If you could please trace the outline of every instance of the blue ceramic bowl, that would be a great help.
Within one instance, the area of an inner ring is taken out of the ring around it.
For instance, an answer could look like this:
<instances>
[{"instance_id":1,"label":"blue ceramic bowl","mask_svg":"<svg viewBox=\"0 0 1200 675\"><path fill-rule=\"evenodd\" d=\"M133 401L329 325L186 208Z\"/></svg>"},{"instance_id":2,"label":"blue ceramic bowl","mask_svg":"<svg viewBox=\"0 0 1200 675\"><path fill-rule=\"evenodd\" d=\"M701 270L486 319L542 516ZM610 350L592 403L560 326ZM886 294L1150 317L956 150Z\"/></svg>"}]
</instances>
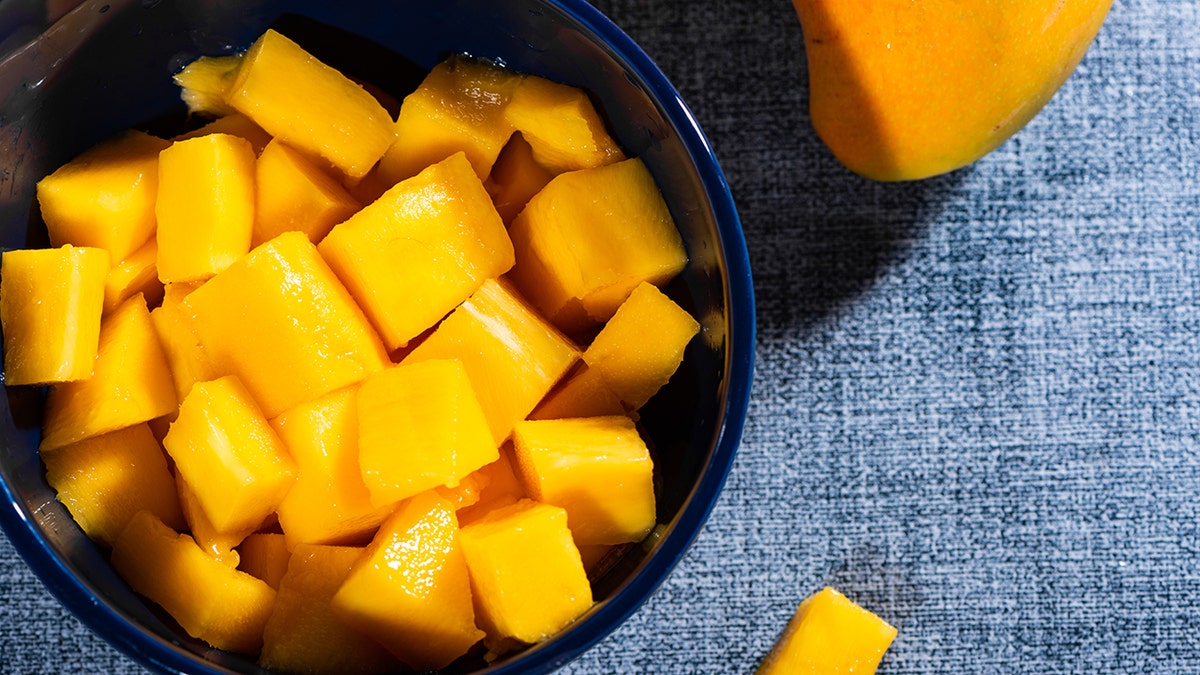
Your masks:
<instances>
[{"instance_id":1,"label":"blue ceramic bowl","mask_svg":"<svg viewBox=\"0 0 1200 675\"><path fill-rule=\"evenodd\" d=\"M704 335L690 345L682 369L641 414L655 454L660 533L630 550L595 583L596 605L556 638L490 665L466 664L460 670L506 673L546 672L561 666L610 633L653 593L692 543L720 492L740 439L751 381L754 340L753 293L743 235L726 180L701 130L671 84L630 38L583 0L367 0L356 2L245 0L127 0L89 1L47 27L42 2L6 1L0 17L0 127L0 245L10 248L45 245L45 236L33 200L35 182L95 142L125 128L170 127L183 111L170 75L196 56L240 51L269 26L277 26L333 65L399 94L416 85L424 71L456 51L496 59L510 67L582 87L591 94L617 138L630 154L642 157L658 181L685 240L691 260L685 272L666 290L704 324ZM211 649L186 636L130 590L56 500L36 453L42 394L15 388L0 398L0 525L48 589L96 633L150 668L189 673L262 673L249 659Z\"/></svg>"}]
</instances>

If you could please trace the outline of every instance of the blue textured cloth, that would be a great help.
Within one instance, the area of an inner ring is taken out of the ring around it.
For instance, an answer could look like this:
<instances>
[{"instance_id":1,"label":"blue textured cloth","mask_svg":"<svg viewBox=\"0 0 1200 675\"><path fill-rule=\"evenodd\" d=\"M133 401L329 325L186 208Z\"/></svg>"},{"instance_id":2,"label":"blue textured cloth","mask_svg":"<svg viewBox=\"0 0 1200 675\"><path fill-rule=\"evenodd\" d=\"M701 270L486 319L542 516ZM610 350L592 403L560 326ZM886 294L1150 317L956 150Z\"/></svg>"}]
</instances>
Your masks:
<instances>
[{"instance_id":1,"label":"blue textured cloth","mask_svg":"<svg viewBox=\"0 0 1200 675\"><path fill-rule=\"evenodd\" d=\"M742 449L711 519L673 576L626 625L564 670L569 673L748 673L758 664L803 596L831 584L900 628L880 673L1200 673L1200 293L1200 4L1192 0L1118 0L1097 41L1066 86L1025 130L982 161L954 174L918 183L883 185L856 178L840 167L814 135L807 114L807 77L799 25L787 0L608 0L597 3L655 59L696 113L723 163L743 219L756 283L759 327L756 380ZM0 673L142 672L64 613L0 537Z\"/></svg>"}]
</instances>

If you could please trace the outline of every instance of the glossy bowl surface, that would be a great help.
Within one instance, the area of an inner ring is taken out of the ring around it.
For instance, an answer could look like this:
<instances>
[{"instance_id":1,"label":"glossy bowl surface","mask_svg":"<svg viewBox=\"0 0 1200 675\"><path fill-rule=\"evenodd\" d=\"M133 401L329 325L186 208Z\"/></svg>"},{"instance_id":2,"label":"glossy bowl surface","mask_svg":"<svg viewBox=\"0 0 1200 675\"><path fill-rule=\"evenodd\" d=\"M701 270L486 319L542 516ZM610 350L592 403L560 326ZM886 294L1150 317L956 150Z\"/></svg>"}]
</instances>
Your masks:
<instances>
[{"instance_id":1,"label":"glossy bowl surface","mask_svg":"<svg viewBox=\"0 0 1200 675\"><path fill-rule=\"evenodd\" d=\"M128 127L167 128L183 116L172 74L195 57L242 50L267 27L275 26L332 64L401 96L415 85L426 70L451 53L467 53L587 89L627 153L642 157L658 182L688 247L690 266L666 290L703 323L703 335L689 346L682 369L641 413L655 457L660 529L595 582L596 606L558 637L485 667L489 674L547 672L565 664L616 628L644 602L674 568L703 525L725 480L742 433L753 370L754 306L751 276L741 227L727 183L708 142L679 95L646 54L610 21L582 0L367 0L354 2L247 0L130 0L88 1L51 24L41 13L47 3L9 0L0 10L0 247L45 246L45 232L33 200L35 182L92 144ZM182 635L162 613L145 605L113 572L104 555L82 534L45 482L36 451L42 393L16 387L0 398L0 524L25 560L55 596L96 633L143 664L162 671L196 673L263 672L246 659L214 650Z\"/></svg>"}]
</instances>

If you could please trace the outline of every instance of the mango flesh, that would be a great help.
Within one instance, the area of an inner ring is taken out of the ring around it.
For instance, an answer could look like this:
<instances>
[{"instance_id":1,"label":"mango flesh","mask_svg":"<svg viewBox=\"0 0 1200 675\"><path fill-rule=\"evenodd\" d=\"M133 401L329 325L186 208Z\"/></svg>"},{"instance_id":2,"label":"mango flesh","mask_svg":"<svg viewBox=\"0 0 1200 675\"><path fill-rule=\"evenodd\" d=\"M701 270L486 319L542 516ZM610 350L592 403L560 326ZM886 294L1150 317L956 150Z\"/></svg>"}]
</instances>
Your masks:
<instances>
[{"instance_id":1,"label":"mango flesh","mask_svg":"<svg viewBox=\"0 0 1200 675\"><path fill-rule=\"evenodd\" d=\"M832 0L793 0L803 29L808 61L811 118L817 134L847 168L866 177L881 181L914 180L948 172L976 161L1003 143L1037 114L1070 75L1098 33L1112 0L992 0L967 4L954 0L871 0L863 2Z\"/></svg>"},{"instance_id":2,"label":"mango flesh","mask_svg":"<svg viewBox=\"0 0 1200 675\"><path fill-rule=\"evenodd\" d=\"M333 610L347 623L384 644L400 659L418 671L433 670L445 667L462 655L485 635L476 626L470 578L458 538L459 529L452 505L431 492L425 492L403 503L381 528L362 559L355 566L332 600Z\"/></svg>"},{"instance_id":3,"label":"mango flesh","mask_svg":"<svg viewBox=\"0 0 1200 675\"><path fill-rule=\"evenodd\" d=\"M757 670L757 675L868 675L874 673L884 653L897 634L896 629L869 611L857 605L835 590L828 587L807 599L801 604L773 649Z\"/></svg>"},{"instance_id":4,"label":"mango flesh","mask_svg":"<svg viewBox=\"0 0 1200 675\"><path fill-rule=\"evenodd\" d=\"M65 245L61 248L5 251L0 257L0 325L3 329L5 380L6 385L41 384L81 380L91 378L99 345L102 314L104 310L105 286L110 270L110 256L105 249Z\"/></svg>"},{"instance_id":5,"label":"mango flesh","mask_svg":"<svg viewBox=\"0 0 1200 675\"><path fill-rule=\"evenodd\" d=\"M555 174L570 171L601 166L625 159L625 155L609 134L605 125L586 93L581 89L535 76L527 76L520 81L503 113L513 128L521 132L531 147L532 155L537 162Z\"/></svg>"}]
</instances>

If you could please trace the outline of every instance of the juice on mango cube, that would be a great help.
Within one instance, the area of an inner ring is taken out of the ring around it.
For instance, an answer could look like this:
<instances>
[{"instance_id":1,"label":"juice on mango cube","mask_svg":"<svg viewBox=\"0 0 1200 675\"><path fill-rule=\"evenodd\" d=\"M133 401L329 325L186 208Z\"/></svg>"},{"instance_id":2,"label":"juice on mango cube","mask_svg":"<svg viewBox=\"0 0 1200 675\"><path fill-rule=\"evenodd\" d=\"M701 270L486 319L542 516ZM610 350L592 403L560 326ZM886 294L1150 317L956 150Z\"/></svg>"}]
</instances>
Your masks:
<instances>
[{"instance_id":1,"label":"juice on mango cube","mask_svg":"<svg viewBox=\"0 0 1200 675\"><path fill-rule=\"evenodd\" d=\"M651 174L640 159L635 158L600 167L559 174L531 199L509 229L517 259L510 276L520 291L557 325L570 333L587 327L589 322L606 322L636 286L645 281L659 286L680 273L688 259L679 233Z\"/></svg>"},{"instance_id":2,"label":"juice on mango cube","mask_svg":"<svg viewBox=\"0 0 1200 675\"><path fill-rule=\"evenodd\" d=\"M147 425L142 423L88 439L42 454L47 481L75 520L89 537L111 547L134 514L146 509L173 528L183 528L184 522L172 477L161 448Z\"/></svg>"},{"instance_id":3,"label":"juice on mango cube","mask_svg":"<svg viewBox=\"0 0 1200 675\"><path fill-rule=\"evenodd\" d=\"M302 543L336 543L370 534L387 515L374 509L359 467L357 392L356 387L347 387L299 405L272 419L271 424L289 451L297 467L296 482L278 508L279 523L290 549Z\"/></svg>"},{"instance_id":4,"label":"juice on mango cube","mask_svg":"<svg viewBox=\"0 0 1200 675\"><path fill-rule=\"evenodd\" d=\"M157 194L159 153L171 142L131 129L86 151L37 183L37 198L52 246L72 245L103 248L109 251L113 263L122 260L139 248L153 235L156 227L155 204Z\"/></svg>"},{"instance_id":5,"label":"juice on mango cube","mask_svg":"<svg viewBox=\"0 0 1200 675\"><path fill-rule=\"evenodd\" d=\"M229 105L250 118L272 136L313 157L319 157L351 179L361 178L374 166L392 144L395 134L391 117L379 102L361 86L313 57L293 41L274 30L267 30L246 52L225 100Z\"/></svg>"},{"instance_id":6,"label":"juice on mango cube","mask_svg":"<svg viewBox=\"0 0 1200 675\"><path fill-rule=\"evenodd\" d=\"M682 363L686 346L699 331L699 324L694 318L652 284L643 283L636 287L583 353L583 359L591 370L596 371L613 392L631 409L636 410L646 403L666 383Z\"/></svg>"},{"instance_id":7,"label":"juice on mango cube","mask_svg":"<svg viewBox=\"0 0 1200 675\"><path fill-rule=\"evenodd\" d=\"M525 488L533 499L563 508L567 512L569 529L578 545L608 545L641 541L656 524L655 498L653 486L653 463L646 445L632 420L622 416L530 421L518 423L513 434L515 453Z\"/></svg>"},{"instance_id":8,"label":"juice on mango cube","mask_svg":"<svg viewBox=\"0 0 1200 675\"><path fill-rule=\"evenodd\" d=\"M456 359L462 362L486 415L495 444L500 445L510 434L514 425L525 417L579 358L577 348L537 314L503 282L487 279L474 294L448 316L430 335L405 357L402 363L412 363L432 359Z\"/></svg>"},{"instance_id":9,"label":"juice on mango cube","mask_svg":"<svg viewBox=\"0 0 1200 675\"><path fill-rule=\"evenodd\" d=\"M177 533L148 511L140 511L131 520L113 547L112 564L135 591L163 607L189 635L203 640L216 648L245 653L257 653L262 645L262 634L275 600L276 592L263 581L222 563L201 550L189 535Z\"/></svg>"},{"instance_id":10,"label":"juice on mango cube","mask_svg":"<svg viewBox=\"0 0 1200 675\"><path fill-rule=\"evenodd\" d=\"M156 233L158 276L164 283L202 281L227 268L250 250L255 208L255 156L250 143L243 138L226 134L211 134L176 142L159 154L159 184L155 209L158 225Z\"/></svg>"},{"instance_id":11,"label":"juice on mango cube","mask_svg":"<svg viewBox=\"0 0 1200 675\"><path fill-rule=\"evenodd\" d=\"M302 232L315 244L320 242L333 226L345 220L360 209L360 204L348 193L344 187L303 155L280 141L273 140L261 151L256 164L256 209L253 232L252 245L256 246L284 232L294 230Z\"/></svg>"},{"instance_id":12,"label":"juice on mango cube","mask_svg":"<svg viewBox=\"0 0 1200 675\"><path fill-rule=\"evenodd\" d=\"M105 249L65 245L59 248L5 251L0 257L0 326L3 330L4 356L4 380L7 385L43 384L81 380L92 376L99 347L105 283L110 267L110 256Z\"/></svg>"},{"instance_id":13,"label":"juice on mango cube","mask_svg":"<svg viewBox=\"0 0 1200 675\"><path fill-rule=\"evenodd\" d=\"M405 97L395 123L396 140L380 161L380 172L387 179L395 183L415 175L428 166L463 151L480 180L488 177L495 161L514 130L503 113L509 99L523 76L487 61L455 55L436 65L414 92Z\"/></svg>"},{"instance_id":14,"label":"juice on mango cube","mask_svg":"<svg viewBox=\"0 0 1200 675\"><path fill-rule=\"evenodd\" d=\"M348 624L378 640L409 666L419 671L443 668L467 652L485 634L476 627L472 596L472 584L458 540L459 528L452 505L431 492L424 492L402 503L380 529L363 559L359 561L332 599L333 610Z\"/></svg>"},{"instance_id":15,"label":"juice on mango cube","mask_svg":"<svg viewBox=\"0 0 1200 675\"><path fill-rule=\"evenodd\" d=\"M298 404L360 381L390 363L381 343L361 311L304 234L289 231L259 247L191 293L182 302L181 309L191 317L191 325L216 373L236 374L253 395L266 417L271 418Z\"/></svg>"},{"instance_id":16,"label":"juice on mango cube","mask_svg":"<svg viewBox=\"0 0 1200 675\"><path fill-rule=\"evenodd\" d=\"M526 499L499 509L460 530L459 541L470 573L480 625L492 640L510 639L530 644L545 640L574 621L592 605L591 589L580 556L567 525L567 513L561 508Z\"/></svg>"},{"instance_id":17,"label":"juice on mango cube","mask_svg":"<svg viewBox=\"0 0 1200 675\"><path fill-rule=\"evenodd\" d=\"M884 653L897 634L896 629L877 616L854 603L837 591L827 587L807 599L801 604L773 649L757 670L757 675L869 675L874 673Z\"/></svg>"},{"instance_id":18,"label":"juice on mango cube","mask_svg":"<svg viewBox=\"0 0 1200 675\"><path fill-rule=\"evenodd\" d=\"M514 264L513 249L504 225L477 175L460 152L426 168L421 173L392 187L374 202L334 228L319 245L320 252L370 318L389 349L399 348L433 325L475 291L484 280L504 273Z\"/></svg>"},{"instance_id":19,"label":"juice on mango cube","mask_svg":"<svg viewBox=\"0 0 1200 675\"><path fill-rule=\"evenodd\" d=\"M401 364L374 375L362 383L357 391L359 464L374 507L382 507L438 486L454 486L472 472L497 459L498 453L481 407L462 363L455 360L433 360L412 364Z\"/></svg>"},{"instance_id":20,"label":"juice on mango cube","mask_svg":"<svg viewBox=\"0 0 1200 675\"><path fill-rule=\"evenodd\" d=\"M525 76L513 93L509 104L505 109L505 117L514 128L521 132L530 145L534 159L554 174L606 165L626 159L625 155L611 136L587 94L579 88L555 82L536 76Z\"/></svg>"},{"instance_id":21,"label":"juice on mango cube","mask_svg":"<svg viewBox=\"0 0 1200 675\"><path fill-rule=\"evenodd\" d=\"M235 376L227 376L214 380L196 383L180 405L179 414L164 440L164 446L174 461L178 472L194 493L205 515L219 533L250 533L275 510L293 484L295 471L294 463L247 390Z\"/></svg>"},{"instance_id":22,"label":"juice on mango cube","mask_svg":"<svg viewBox=\"0 0 1200 675\"><path fill-rule=\"evenodd\" d=\"M40 451L45 452L98 435L151 420L172 413L178 404L172 377L142 296L135 295L102 319L92 378L52 385L47 396Z\"/></svg>"},{"instance_id":23,"label":"juice on mango cube","mask_svg":"<svg viewBox=\"0 0 1200 675\"><path fill-rule=\"evenodd\" d=\"M332 598L365 552L363 548L323 545L299 544L290 556L286 572L280 581L273 609L264 629L262 650L258 663L265 668L288 673L337 673L341 675L371 675L402 670L400 663L376 641L350 627L335 614L331 606Z\"/></svg>"}]
</instances>

